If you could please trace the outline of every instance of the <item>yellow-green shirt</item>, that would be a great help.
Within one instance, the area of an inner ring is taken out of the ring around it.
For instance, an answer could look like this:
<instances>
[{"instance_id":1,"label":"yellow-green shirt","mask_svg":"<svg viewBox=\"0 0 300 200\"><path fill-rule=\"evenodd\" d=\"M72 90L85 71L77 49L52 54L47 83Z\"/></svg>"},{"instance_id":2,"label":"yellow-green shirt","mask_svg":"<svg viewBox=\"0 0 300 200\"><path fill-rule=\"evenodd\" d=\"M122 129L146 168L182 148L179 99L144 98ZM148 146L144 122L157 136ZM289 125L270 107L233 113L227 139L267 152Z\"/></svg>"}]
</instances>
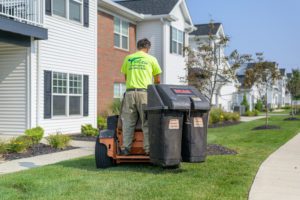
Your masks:
<instances>
[{"instance_id":1,"label":"yellow-green shirt","mask_svg":"<svg viewBox=\"0 0 300 200\"><path fill-rule=\"evenodd\" d=\"M126 57L122 66L121 72L125 75L126 75L126 88L129 89L147 89L148 85L153 84L153 77L160 74L162 72L158 62L156 58L142 51L139 51Z\"/></svg>"}]
</instances>

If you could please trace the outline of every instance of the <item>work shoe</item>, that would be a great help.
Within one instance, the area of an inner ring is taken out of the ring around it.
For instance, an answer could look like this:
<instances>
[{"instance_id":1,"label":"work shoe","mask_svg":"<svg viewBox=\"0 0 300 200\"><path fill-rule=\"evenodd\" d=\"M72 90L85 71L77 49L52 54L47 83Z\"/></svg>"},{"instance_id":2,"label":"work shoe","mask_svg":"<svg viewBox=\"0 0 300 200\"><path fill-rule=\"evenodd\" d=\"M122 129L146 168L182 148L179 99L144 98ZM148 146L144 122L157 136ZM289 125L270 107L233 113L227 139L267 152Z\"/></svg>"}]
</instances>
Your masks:
<instances>
[{"instance_id":1,"label":"work shoe","mask_svg":"<svg viewBox=\"0 0 300 200\"><path fill-rule=\"evenodd\" d=\"M126 148L120 150L120 155L125 156L129 155L130 153L130 151Z\"/></svg>"}]
</instances>

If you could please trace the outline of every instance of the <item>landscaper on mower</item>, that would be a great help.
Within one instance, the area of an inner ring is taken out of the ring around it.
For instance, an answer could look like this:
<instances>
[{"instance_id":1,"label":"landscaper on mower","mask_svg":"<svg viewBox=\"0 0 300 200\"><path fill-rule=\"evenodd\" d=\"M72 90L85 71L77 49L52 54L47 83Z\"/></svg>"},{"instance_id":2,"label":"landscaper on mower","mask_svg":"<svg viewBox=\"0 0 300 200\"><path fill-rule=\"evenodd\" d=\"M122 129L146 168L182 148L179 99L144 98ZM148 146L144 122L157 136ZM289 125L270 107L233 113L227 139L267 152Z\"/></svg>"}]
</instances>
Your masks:
<instances>
[{"instance_id":1,"label":"landscaper on mower","mask_svg":"<svg viewBox=\"0 0 300 200\"><path fill-rule=\"evenodd\" d=\"M147 89L148 85L153 84L153 77L155 84L160 84L160 75L162 71L156 58L148 54L151 46L151 42L147 39L143 39L138 41L137 46L138 51L137 52L126 57L122 66L121 72L125 75L126 85L126 92L124 97L121 117L123 124L122 131L123 129L123 145L121 148L121 155L130 155L131 147L133 140L135 128L139 117L140 117L142 124L142 128L144 136L144 150L147 156L149 153L149 139L148 124L145 115L144 109L147 105Z\"/></svg>"}]
</instances>

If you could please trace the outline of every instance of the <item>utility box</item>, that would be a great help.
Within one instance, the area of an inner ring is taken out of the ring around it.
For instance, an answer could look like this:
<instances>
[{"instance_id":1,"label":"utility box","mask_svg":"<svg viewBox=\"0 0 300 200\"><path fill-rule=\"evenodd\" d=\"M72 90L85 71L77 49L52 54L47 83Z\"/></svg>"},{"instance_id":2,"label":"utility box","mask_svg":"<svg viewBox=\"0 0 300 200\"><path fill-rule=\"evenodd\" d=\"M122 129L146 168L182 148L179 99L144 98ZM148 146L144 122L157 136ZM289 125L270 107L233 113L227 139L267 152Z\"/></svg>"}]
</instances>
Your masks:
<instances>
[{"instance_id":1,"label":"utility box","mask_svg":"<svg viewBox=\"0 0 300 200\"><path fill-rule=\"evenodd\" d=\"M153 164L159 165L165 167L176 166L180 164L181 159L194 162L196 161L203 160L203 157L206 153L207 117L207 113L209 110L209 103L203 95L195 88L191 86L173 85L150 85L148 88L148 104L147 111L149 128L150 144L150 159ZM191 119L195 122L189 125Z\"/></svg>"}]
</instances>

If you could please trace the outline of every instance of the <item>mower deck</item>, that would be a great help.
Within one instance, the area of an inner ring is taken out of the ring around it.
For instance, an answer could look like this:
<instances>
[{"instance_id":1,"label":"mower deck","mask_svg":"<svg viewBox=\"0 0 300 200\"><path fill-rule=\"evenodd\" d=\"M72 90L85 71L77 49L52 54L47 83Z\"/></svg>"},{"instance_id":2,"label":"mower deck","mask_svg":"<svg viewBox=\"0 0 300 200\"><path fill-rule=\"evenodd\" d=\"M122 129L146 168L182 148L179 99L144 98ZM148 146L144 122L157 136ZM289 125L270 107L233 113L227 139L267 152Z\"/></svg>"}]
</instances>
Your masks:
<instances>
[{"instance_id":1,"label":"mower deck","mask_svg":"<svg viewBox=\"0 0 300 200\"><path fill-rule=\"evenodd\" d=\"M150 160L149 156L138 155L134 155L122 156L117 155L115 160L117 164L124 163L149 163L150 161Z\"/></svg>"}]
</instances>

